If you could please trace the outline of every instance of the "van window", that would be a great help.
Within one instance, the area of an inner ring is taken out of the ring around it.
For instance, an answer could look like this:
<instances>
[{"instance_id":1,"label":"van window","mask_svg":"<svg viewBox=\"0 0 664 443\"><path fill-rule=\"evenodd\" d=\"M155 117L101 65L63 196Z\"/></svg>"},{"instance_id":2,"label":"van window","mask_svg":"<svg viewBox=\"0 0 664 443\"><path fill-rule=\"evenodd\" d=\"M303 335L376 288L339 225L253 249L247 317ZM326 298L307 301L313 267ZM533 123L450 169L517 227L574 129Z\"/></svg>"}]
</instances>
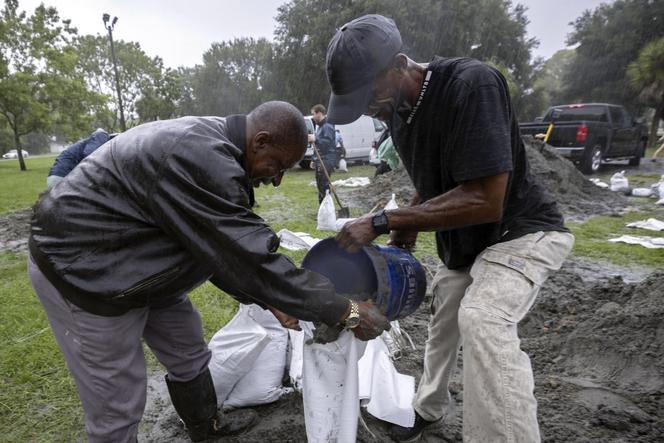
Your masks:
<instances>
[{"instance_id":1,"label":"van window","mask_svg":"<svg viewBox=\"0 0 664 443\"><path fill-rule=\"evenodd\" d=\"M383 132L385 128L385 124L379 120L374 118L373 117L374 128L376 132L380 132L381 133Z\"/></svg>"}]
</instances>

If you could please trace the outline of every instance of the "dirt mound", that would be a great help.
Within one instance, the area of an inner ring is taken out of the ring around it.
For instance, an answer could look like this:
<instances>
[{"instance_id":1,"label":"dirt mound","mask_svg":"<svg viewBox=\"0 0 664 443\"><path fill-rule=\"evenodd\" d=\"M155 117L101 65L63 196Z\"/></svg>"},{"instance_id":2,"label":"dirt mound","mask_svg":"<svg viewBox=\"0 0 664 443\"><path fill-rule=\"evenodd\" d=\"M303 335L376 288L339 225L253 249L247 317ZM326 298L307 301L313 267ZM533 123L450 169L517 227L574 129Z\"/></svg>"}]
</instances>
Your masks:
<instances>
[{"instance_id":1,"label":"dirt mound","mask_svg":"<svg viewBox=\"0 0 664 443\"><path fill-rule=\"evenodd\" d=\"M23 253L27 252L27 241L29 233L29 225L32 212L31 208L24 210L5 214L0 216L0 251L11 251L17 253Z\"/></svg>"},{"instance_id":2,"label":"dirt mound","mask_svg":"<svg viewBox=\"0 0 664 443\"><path fill-rule=\"evenodd\" d=\"M598 215L617 214L627 206L628 200L624 196L596 186L591 182L569 161L561 156L552 148L537 140L524 140L532 174L536 176L545 188L554 195L562 212L568 220L584 220L591 216ZM371 184L359 189L340 189L339 191L345 204L365 212L377 206L382 208L394 192L399 206L407 205L415 193L412 183L404 168L398 169L372 179Z\"/></svg>"}]
</instances>

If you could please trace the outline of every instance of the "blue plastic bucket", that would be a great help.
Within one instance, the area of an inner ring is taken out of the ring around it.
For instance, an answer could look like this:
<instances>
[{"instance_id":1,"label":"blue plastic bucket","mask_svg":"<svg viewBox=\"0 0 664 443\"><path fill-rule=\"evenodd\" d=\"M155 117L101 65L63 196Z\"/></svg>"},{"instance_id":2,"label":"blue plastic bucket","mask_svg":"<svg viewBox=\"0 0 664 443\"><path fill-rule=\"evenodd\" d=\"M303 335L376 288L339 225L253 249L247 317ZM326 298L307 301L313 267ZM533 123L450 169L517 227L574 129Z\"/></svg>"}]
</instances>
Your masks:
<instances>
[{"instance_id":1,"label":"blue plastic bucket","mask_svg":"<svg viewBox=\"0 0 664 443\"><path fill-rule=\"evenodd\" d=\"M374 245L364 247L359 253L351 254L339 247L334 238L328 238L316 244L306 255L302 264L304 268L317 272L327 277L333 284L337 293L343 294L360 295L362 299L373 298L389 320L404 318L414 312L424 300L426 289L426 275L420 262L407 251L399 248Z\"/></svg>"}]
</instances>

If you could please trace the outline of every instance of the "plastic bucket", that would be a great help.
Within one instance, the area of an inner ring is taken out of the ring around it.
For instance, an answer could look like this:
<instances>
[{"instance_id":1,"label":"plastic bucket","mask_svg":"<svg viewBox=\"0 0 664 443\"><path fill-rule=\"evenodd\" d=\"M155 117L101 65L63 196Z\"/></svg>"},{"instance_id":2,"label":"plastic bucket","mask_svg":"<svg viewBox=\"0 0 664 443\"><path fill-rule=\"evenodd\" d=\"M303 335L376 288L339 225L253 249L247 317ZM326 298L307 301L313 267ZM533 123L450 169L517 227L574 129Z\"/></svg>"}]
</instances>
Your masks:
<instances>
[{"instance_id":1,"label":"plastic bucket","mask_svg":"<svg viewBox=\"0 0 664 443\"><path fill-rule=\"evenodd\" d=\"M339 247L333 237L319 242L308 252L303 261L302 267L319 273L327 277L333 284L337 293L348 295L361 300L373 299L389 320L402 318L414 312L423 301L426 290L426 275L422 266L408 251L399 248L374 245L364 247L359 253L351 254Z\"/></svg>"}]
</instances>

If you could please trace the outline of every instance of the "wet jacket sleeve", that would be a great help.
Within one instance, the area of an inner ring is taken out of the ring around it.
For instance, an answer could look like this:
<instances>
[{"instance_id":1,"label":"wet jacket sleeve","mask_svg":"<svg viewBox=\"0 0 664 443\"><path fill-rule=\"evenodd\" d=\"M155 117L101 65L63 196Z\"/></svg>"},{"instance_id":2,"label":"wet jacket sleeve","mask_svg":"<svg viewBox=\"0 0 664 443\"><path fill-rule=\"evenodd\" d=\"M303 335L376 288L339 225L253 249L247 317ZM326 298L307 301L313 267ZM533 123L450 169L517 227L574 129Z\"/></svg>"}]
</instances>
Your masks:
<instances>
[{"instance_id":1,"label":"wet jacket sleeve","mask_svg":"<svg viewBox=\"0 0 664 443\"><path fill-rule=\"evenodd\" d=\"M213 283L241 301L251 300L262 305L269 305L303 320L318 320L330 325L337 323L347 310L347 300L336 294L330 281L319 274L296 267L289 258L276 252L279 242L276 235L263 220L250 210L245 172L229 150L235 147L222 143L212 149L175 149L165 160L160 177L148 196L150 208L163 229L182 243L198 261L210 267L214 276ZM210 143L202 137L200 141L191 135L186 143Z\"/></svg>"}]
</instances>

